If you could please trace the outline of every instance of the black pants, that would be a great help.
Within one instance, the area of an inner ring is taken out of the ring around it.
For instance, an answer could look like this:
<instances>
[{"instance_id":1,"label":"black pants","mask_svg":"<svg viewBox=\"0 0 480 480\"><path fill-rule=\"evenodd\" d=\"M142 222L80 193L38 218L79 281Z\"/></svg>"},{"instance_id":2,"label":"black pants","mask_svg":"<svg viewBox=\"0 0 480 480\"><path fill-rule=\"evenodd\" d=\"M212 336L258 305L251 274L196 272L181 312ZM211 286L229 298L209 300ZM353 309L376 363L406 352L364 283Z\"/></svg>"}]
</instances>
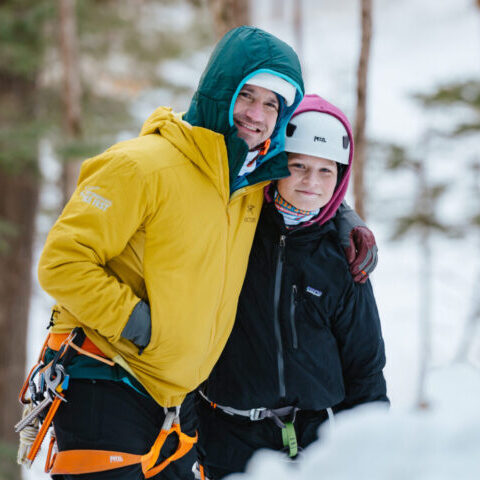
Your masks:
<instances>
[{"instance_id":1,"label":"black pants","mask_svg":"<svg viewBox=\"0 0 480 480\"><path fill-rule=\"evenodd\" d=\"M219 480L233 473L244 472L248 462L256 451L263 449L284 450L281 428L270 419L253 422L246 418L226 414L217 409L213 409L204 399L198 398L196 403L199 423L199 439L198 448L200 460L204 466L206 475L213 480ZM294 424L299 450L303 449L318 439L318 429L321 423L328 419L327 411L299 411Z\"/></svg>"},{"instance_id":2,"label":"black pants","mask_svg":"<svg viewBox=\"0 0 480 480\"><path fill-rule=\"evenodd\" d=\"M109 450L137 454L144 454L148 452L157 438L165 417L164 409L152 399L141 394L122 382L101 380L84 380L72 379L66 393L67 403L61 405L53 421L59 450L86 449ZM137 480L144 479L140 464L92 474L53 476L56 480ZM171 464L153 478L169 480L186 479L190 480L194 478L191 469L196 459L196 446L182 458ZM189 395L181 408L181 430L188 435L195 435L196 420L193 396ZM162 449L159 462L170 456L177 447L178 437L171 433Z\"/></svg>"}]
</instances>

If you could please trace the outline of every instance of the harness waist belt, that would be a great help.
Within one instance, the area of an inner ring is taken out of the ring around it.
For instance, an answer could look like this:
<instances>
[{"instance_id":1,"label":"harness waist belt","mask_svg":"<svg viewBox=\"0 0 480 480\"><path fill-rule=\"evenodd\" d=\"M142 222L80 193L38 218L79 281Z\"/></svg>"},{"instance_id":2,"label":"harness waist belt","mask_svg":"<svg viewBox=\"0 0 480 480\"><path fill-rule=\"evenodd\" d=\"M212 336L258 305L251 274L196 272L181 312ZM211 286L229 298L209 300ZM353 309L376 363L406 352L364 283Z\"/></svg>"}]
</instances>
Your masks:
<instances>
[{"instance_id":1,"label":"harness waist belt","mask_svg":"<svg viewBox=\"0 0 480 480\"><path fill-rule=\"evenodd\" d=\"M220 405L212 401L200 390L199 391L200 395L215 409L217 408L229 415L236 415L248 418L252 421L259 421L268 418L272 418L277 424L277 421L283 424L278 418L292 414L294 417L300 409L297 407L289 406L272 409L262 407L246 410L242 410L227 406Z\"/></svg>"},{"instance_id":2,"label":"harness waist belt","mask_svg":"<svg viewBox=\"0 0 480 480\"><path fill-rule=\"evenodd\" d=\"M70 334L68 333L50 333L47 344L48 347L53 350L58 351L64 342ZM86 336L81 348L85 351L94 355L106 358L108 357Z\"/></svg>"}]
</instances>

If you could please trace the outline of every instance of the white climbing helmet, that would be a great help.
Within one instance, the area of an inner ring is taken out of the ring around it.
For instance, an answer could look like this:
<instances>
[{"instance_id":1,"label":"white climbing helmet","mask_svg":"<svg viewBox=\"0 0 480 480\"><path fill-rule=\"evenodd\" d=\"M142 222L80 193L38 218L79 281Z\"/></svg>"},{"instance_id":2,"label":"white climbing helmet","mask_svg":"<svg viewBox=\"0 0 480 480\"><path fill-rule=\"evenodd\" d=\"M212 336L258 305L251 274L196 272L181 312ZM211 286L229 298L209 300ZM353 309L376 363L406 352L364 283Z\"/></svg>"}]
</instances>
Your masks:
<instances>
[{"instance_id":1,"label":"white climbing helmet","mask_svg":"<svg viewBox=\"0 0 480 480\"><path fill-rule=\"evenodd\" d=\"M246 83L251 85L255 85L272 91L282 96L285 100L286 105L290 106L294 103L296 94L296 88L289 82L279 76L266 72L261 72L248 79Z\"/></svg>"},{"instance_id":2,"label":"white climbing helmet","mask_svg":"<svg viewBox=\"0 0 480 480\"><path fill-rule=\"evenodd\" d=\"M290 122L287 127L287 133L285 143L285 151L288 152L304 154L328 159L345 165L349 165L350 147L350 142L348 133L343 123L335 117L326 113L314 111L308 111L296 115Z\"/></svg>"}]
</instances>

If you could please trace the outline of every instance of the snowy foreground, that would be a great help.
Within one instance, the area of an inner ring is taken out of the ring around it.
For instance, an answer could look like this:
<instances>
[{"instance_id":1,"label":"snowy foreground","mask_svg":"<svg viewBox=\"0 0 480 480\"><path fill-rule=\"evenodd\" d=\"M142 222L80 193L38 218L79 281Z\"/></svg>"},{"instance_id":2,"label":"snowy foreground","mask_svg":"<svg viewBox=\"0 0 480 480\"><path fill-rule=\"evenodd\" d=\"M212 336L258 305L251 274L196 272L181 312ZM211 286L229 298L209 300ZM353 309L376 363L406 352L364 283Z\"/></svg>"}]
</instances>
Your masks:
<instances>
[{"instance_id":1,"label":"snowy foreground","mask_svg":"<svg viewBox=\"0 0 480 480\"><path fill-rule=\"evenodd\" d=\"M428 408L421 410L393 409L389 411L382 406L370 405L336 416L334 429L328 424L321 428L322 439L303 452L301 461L293 463L288 461L284 455L276 452L262 451L252 458L246 474L231 475L228 480L263 480L267 479L284 480L412 480L480 480L480 417L478 400L480 396L480 377L477 370L468 365L459 364L430 373L427 391L429 402ZM47 475L41 472L46 452L42 452L32 470L24 473L27 479L48 479Z\"/></svg>"},{"instance_id":2,"label":"snowy foreground","mask_svg":"<svg viewBox=\"0 0 480 480\"><path fill-rule=\"evenodd\" d=\"M231 475L228 480L264 480L268 478L279 480L310 480L314 479L349 480L480 480L480 415L478 401L480 397L480 378L477 371L467 365L457 365L431 373L429 379L428 391L430 404L426 410L406 411L388 411L382 406L366 406L337 416L334 430L327 425L321 429L323 439L304 451L302 462L288 463L283 455L265 451L260 452L251 460L246 475Z\"/></svg>"}]
</instances>

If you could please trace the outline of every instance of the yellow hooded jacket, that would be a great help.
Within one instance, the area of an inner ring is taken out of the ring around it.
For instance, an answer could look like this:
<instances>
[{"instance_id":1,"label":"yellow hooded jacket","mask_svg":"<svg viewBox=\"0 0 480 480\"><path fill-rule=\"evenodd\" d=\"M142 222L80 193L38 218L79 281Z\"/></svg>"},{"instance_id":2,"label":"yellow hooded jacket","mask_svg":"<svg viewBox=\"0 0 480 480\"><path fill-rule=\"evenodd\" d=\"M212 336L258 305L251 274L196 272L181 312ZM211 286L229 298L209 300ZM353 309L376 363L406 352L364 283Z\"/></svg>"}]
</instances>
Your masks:
<instances>
[{"instance_id":1,"label":"yellow hooded jacket","mask_svg":"<svg viewBox=\"0 0 480 480\"><path fill-rule=\"evenodd\" d=\"M146 123L140 137L117 144L102 154L84 162L76 191L49 234L39 265L39 279L42 287L58 301L54 332L64 332L81 325L87 334L102 351L113 358L119 354L125 359L135 375L158 403L164 406L179 405L185 395L207 377L225 344L232 326L239 294L246 270L249 252L262 203L264 182L240 190L229 200L228 165L223 136L199 127L192 127L175 116L169 109L159 107ZM119 337L133 309L140 299L149 301L152 321L151 342L140 356L134 343ZM219 162L209 162L208 158L217 158Z\"/></svg>"}]
</instances>

